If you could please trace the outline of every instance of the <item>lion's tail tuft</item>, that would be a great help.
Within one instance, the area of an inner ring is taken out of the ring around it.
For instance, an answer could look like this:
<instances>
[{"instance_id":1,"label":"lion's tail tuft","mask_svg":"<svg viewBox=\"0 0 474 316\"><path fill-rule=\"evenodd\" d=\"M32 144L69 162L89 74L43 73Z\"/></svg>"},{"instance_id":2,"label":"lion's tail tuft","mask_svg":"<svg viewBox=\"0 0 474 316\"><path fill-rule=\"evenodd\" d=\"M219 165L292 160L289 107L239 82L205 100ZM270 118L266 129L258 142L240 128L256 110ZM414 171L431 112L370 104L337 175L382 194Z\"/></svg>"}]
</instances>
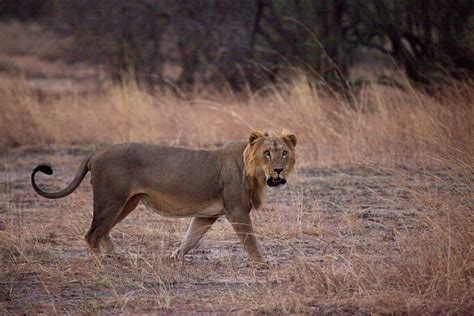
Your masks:
<instances>
[{"instance_id":1,"label":"lion's tail tuft","mask_svg":"<svg viewBox=\"0 0 474 316\"><path fill-rule=\"evenodd\" d=\"M35 167L31 175L31 182L34 189L38 194L46 198L54 199L63 197L68 195L74 191L79 185L89 170L88 167L88 163L91 158L94 154L90 154L81 164L77 172L75 177L71 183L64 189L57 192L48 192L43 190L39 188L35 181L35 176L37 172L40 172L49 175L53 175L53 170L50 165L42 164Z\"/></svg>"},{"instance_id":2,"label":"lion's tail tuft","mask_svg":"<svg viewBox=\"0 0 474 316\"><path fill-rule=\"evenodd\" d=\"M51 166L50 165L42 164L43 165L38 165L33 171L33 173L40 172L45 173L43 174L51 175L53 174L53 170Z\"/></svg>"}]
</instances>

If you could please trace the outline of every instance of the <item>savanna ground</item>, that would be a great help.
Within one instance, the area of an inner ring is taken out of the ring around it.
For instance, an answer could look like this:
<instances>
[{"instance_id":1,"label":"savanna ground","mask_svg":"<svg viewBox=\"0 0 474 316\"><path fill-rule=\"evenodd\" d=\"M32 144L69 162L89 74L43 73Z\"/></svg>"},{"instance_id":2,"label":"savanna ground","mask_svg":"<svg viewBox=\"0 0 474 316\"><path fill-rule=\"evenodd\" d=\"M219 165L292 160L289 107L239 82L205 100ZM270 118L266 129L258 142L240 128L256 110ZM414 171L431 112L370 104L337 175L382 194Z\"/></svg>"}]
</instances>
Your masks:
<instances>
[{"instance_id":1,"label":"savanna ground","mask_svg":"<svg viewBox=\"0 0 474 316\"><path fill-rule=\"evenodd\" d=\"M185 96L164 89L153 91L141 89L131 80L117 85L101 79L101 74L86 65L53 62L57 47L68 44L32 26L26 28L13 24L0 26L9 45L0 47L3 71L0 77L0 162L0 311L4 313L210 313L352 313L469 314L474 308L473 144L474 88L468 83L436 88L432 93L420 92L407 83L403 90L369 84L355 93L351 103L329 94L317 84L303 76L253 92L234 93L225 87L221 91L197 90ZM218 221L182 264L167 259L184 234L189 219L166 219L141 206L111 232L121 256L107 259L99 265L88 255L84 238L92 217L92 198L88 175L76 192L61 200L46 200L35 194L29 182L30 172L39 162L49 162L55 169L54 177L38 177L43 187L53 190L64 187L72 178L79 163L87 152L111 143L132 141L212 148L230 140L245 138L255 128L280 131L284 126L297 134L298 168L284 190L270 190L267 206L253 213L256 231L264 253L275 265L267 269L257 269L247 264L246 256L229 224L223 219Z\"/></svg>"}]
</instances>

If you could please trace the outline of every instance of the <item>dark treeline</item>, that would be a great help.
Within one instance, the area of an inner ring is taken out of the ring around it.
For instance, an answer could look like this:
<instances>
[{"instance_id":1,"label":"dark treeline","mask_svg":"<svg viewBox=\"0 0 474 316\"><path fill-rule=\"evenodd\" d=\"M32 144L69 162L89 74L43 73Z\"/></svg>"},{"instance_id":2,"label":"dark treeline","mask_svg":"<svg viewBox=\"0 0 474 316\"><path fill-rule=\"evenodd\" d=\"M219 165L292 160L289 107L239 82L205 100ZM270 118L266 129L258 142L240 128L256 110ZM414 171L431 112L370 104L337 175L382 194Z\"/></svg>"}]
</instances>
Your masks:
<instances>
[{"instance_id":1,"label":"dark treeline","mask_svg":"<svg viewBox=\"0 0 474 316\"><path fill-rule=\"evenodd\" d=\"M428 84L439 81L446 77L464 78L472 73L474 66L474 14L472 0L303 0L285 1L251 0L234 1L228 0L145 0L139 1L117 0L4 0L0 6L2 18L39 19L64 33L74 35L78 46L76 50L79 57L97 63L106 65L114 79L131 71L144 80L154 84L163 80L165 65L177 65L180 73L175 83L184 86L191 86L196 82L221 82L225 80L236 88L246 84L254 85L274 79L289 66L304 70L331 83L342 83L341 78L346 78L356 52L363 48L375 50L390 57L413 82Z\"/></svg>"}]
</instances>

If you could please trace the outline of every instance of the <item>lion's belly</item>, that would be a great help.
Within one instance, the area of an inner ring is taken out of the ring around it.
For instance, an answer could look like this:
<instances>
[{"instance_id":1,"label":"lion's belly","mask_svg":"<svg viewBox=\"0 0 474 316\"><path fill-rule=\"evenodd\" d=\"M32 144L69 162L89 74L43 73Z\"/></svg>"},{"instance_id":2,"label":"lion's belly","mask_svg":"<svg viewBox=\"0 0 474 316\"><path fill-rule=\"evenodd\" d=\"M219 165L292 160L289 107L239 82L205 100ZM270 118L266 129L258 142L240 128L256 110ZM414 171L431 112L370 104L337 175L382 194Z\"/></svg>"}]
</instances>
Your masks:
<instances>
[{"instance_id":1,"label":"lion's belly","mask_svg":"<svg viewBox=\"0 0 474 316\"><path fill-rule=\"evenodd\" d=\"M151 197L147 195L141 198L142 203L158 214L168 217L216 217L224 214L224 206L221 199L202 202L196 202L184 201L181 199L174 199L163 197Z\"/></svg>"}]
</instances>

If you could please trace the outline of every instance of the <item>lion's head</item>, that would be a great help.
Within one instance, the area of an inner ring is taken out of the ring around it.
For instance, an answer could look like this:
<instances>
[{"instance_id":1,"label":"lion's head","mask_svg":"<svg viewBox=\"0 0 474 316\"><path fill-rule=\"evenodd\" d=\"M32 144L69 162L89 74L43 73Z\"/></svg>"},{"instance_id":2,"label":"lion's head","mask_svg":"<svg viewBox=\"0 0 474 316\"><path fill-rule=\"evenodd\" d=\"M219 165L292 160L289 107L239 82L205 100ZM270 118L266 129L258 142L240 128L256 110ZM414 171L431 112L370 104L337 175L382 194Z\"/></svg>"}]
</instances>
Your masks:
<instances>
[{"instance_id":1,"label":"lion's head","mask_svg":"<svg viewBox=\"0 0 474 316\"><path fill-rule=\"evenodd\" d=\"M292 172L295 162L295 154L294 149L297 143L296 136L283 130L281 137L269 135L267 132L255 131L250 135L247 146L244 152L244 159L246 171L248 176L256 179L262 185L266 184L271 187L275 187L286 184L286 178Z\"/></svg>"}]
</instances>

